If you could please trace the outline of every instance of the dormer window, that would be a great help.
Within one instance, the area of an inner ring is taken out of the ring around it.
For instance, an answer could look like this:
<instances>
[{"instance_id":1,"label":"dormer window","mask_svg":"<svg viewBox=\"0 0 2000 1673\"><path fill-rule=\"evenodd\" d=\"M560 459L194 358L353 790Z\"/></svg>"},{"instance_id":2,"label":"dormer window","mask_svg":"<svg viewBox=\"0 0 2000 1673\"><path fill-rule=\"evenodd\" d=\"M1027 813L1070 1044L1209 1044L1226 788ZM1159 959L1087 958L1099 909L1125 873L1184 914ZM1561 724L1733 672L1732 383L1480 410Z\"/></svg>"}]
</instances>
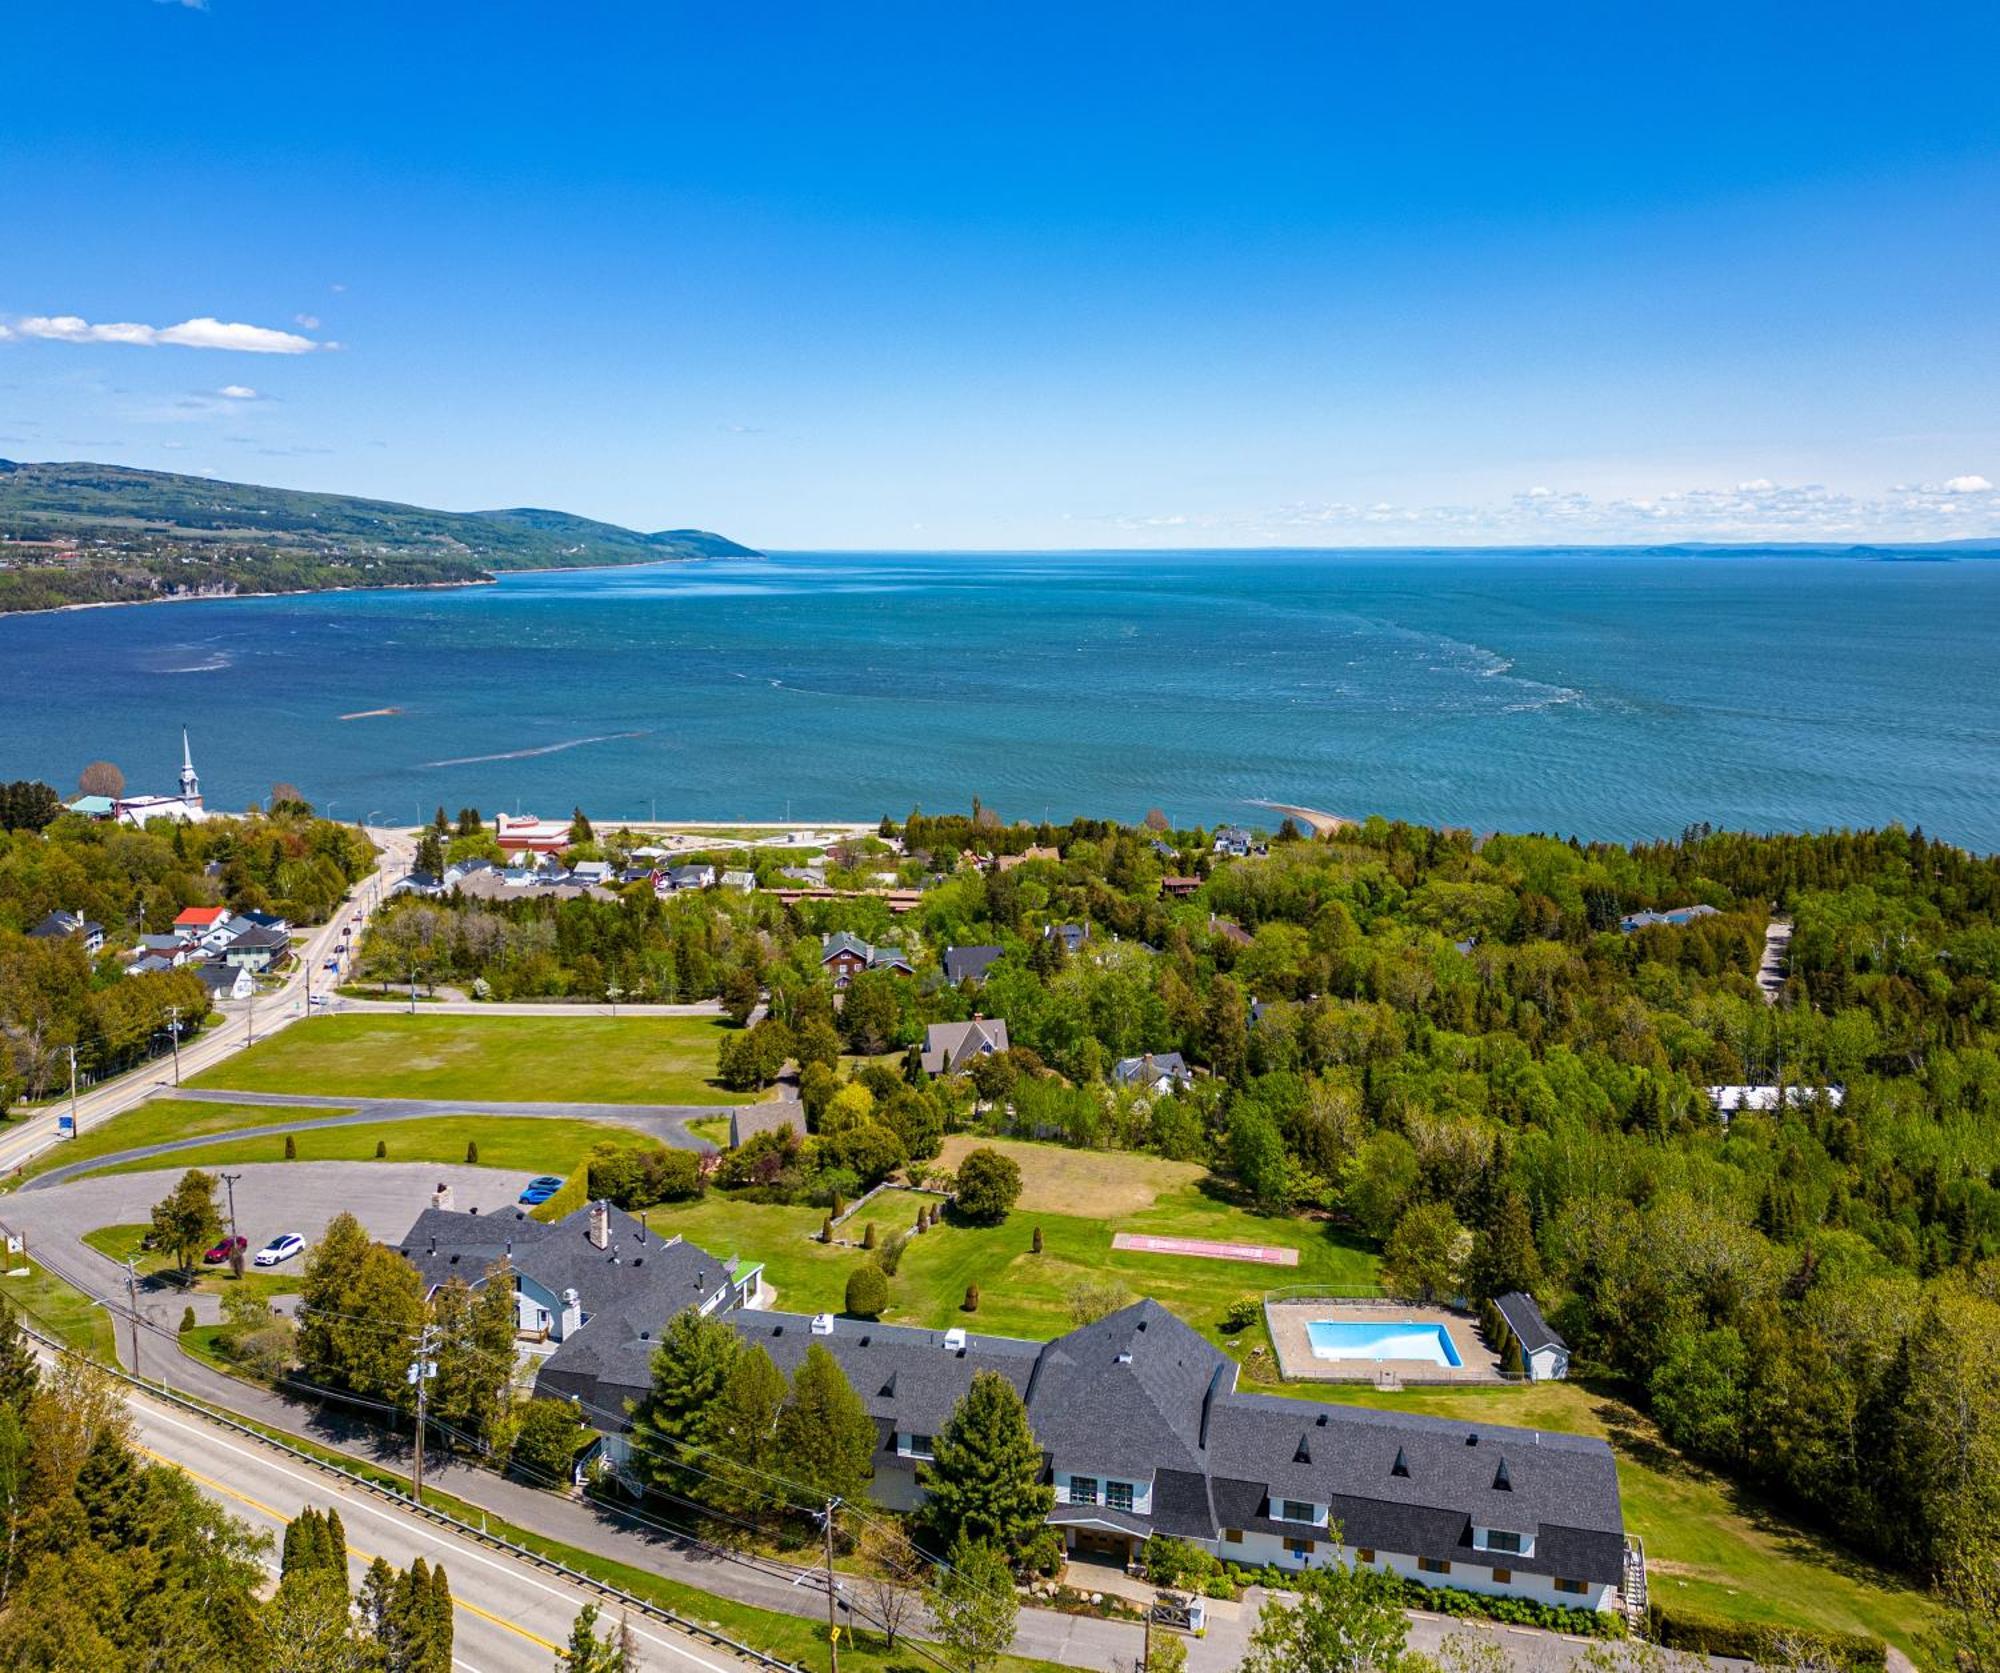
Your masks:
<instances>
[{"instance_id":1,"label":"dormer window","mask_svg":"<svg viewBox=\"0 0 2000 1673\"><path fill-rule=\"evenodd\" d=\"M1474 1528L1474 1547L1489 1553L1512 1555L1527 1555L1532 1553L1533 1542L1531 1537L1520 1532L1493 1528L1482 1529Z\"/></svg>"},{"instance_id":2,"label":"dormer window","mask_svg":"<svg viewBox=\"0 0 2000 1673\"><path fill-rule=\"evenodd\" d=\"M1274 1509L1275 1519L1286 1521L1317 1525L1320 1520L1319 1507L1310 1502L1281 1499L1276 1502Z\"/></svg>"}]
</instances>

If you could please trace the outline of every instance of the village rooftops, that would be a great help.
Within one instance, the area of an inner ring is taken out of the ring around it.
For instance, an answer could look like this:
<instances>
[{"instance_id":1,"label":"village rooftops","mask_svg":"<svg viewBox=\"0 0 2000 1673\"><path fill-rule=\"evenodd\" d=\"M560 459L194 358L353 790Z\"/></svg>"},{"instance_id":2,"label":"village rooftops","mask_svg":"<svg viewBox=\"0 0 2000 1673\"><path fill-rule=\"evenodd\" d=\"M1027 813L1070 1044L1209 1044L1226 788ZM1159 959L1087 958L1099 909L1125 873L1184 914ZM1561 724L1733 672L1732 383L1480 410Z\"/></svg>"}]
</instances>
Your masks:
<instances>
[{"instance_id":1,"label":"village rooftops","mask_svg":"<svg viewBox=\"0 0 2000 1673\"><path fill-rule=\"evenodd\" d=\"M1112 1082L1120 1085L1145 1088L1157 1088L1163 1083L1173 1086L1192 1085L1193 1075L1180 1052L1165 1052L1121 1059L1114 1064L1111 1073Z\"/></svg>"},{"instance_id":2,"label":"village rooftops","mask_svg":"<svg viewBox=\"0 0 2000 1673\"><path fill-rule=\"evenodd\" d=\"M1718 908L1707 904L1697 904L1661 911L1640 911L1622 916L1619 921L1620 932L1630 934L1647 927L1684 927L1700 918L1718 914Z\"/></svg>"},{"instance_id":3,"label":"village rooftops","mask_svg":"<svg viewBox=\"0 0 2000 1673\"><path fill-rule=\"evenodd\" d=\"M942 957L942 965L947 982L956 985L966 980L982 978L990 966L1003 956L1004 949L996 945L978 945L965 947L947 947Z\"/></svg>"}]
</instances>

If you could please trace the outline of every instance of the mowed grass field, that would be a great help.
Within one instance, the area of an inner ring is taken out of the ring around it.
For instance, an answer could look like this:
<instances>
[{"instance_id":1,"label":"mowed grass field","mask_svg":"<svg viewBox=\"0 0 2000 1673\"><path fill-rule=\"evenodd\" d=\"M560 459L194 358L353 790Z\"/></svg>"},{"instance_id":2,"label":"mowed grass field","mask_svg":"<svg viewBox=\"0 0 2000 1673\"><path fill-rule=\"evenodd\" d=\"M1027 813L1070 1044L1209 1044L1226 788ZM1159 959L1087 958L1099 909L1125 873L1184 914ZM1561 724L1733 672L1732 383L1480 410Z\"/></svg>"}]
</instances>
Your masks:
<instances>
[{"instance_id":1,"label":"mowed grass field","mask_svg":"<svg viewBox=\"0 0 2000 1673\"><path fill-rule=\"evenodd\" d=\"M163 1098L152 1100L97 1124L89 1124L78 1138L53 1146L30 1161L18 1177L23 1180L59 1166L153 1144L250 1127L280 1124L289 1118L310 1119L352 1113L335 1108L300 1111L264 1105L244 1105ZM170 1167L176 1158L170 1157L144 1164L153 1167Z\"/></svg>"},{"instance_id":2,"label":"mowed grass field","mask_svg":"<svg viewBox=\"0 0 2000 1673\"><path fill-rule=\"evenodd\" d=\"M197 1086L246 1091L302 1093L334 1096L486 1101L730 1105L749 1101L756 1095L729 1092L715 1081L718 1044L727 1024L709 1017L484 1017L352 1013L300 1022L190 1082Z\"/></svg>"},{"instance_id":3,"label":"mowed grass field","mask_svg":"<svg viewBox=\"0 0 2000 1673\"><path fill-rule=\"evenodd\" d=\"M292 1134L297 1162L372 1161L463 1164L469 1143L477 1143L480 1166L566 1176L600 1142L629 1148L655 1143L647 1134L623 1126L565 1118L444 1115L303 1130ZM244 1163L285 1161L285 1133L218 1139L215 1143L92 1170L97 1174L234 1166ZM377 1142L385 1148L387 1157L377 1158ZM283 1114L266 1107L264 1114Z\"/></svg>"},{"instance_id":4,"label":"mowed grass field","mask_svg":"<svg viewBox=\"0 0 2000 1673\"><path fill-rule=\"evenodd\" d=\"M1385 1393L1363 1384L1293 1384L1267 1390L1301 1398L1607 1438L1616 1454L1627 1529L1645 1541L1652 1595L1660 1604L1722 1619L1772 1625L1801 1625L1874 1634L1908 1651L1938 1616L1929 1596L1833 1544L1715 1474L1685 1459L1664 1442L1649 1418L1615 1394L1574 1381L1517 1386L1444 1386Z\"/></svg>"},{"instance_id":5,"label":"mowed grass field","mask_svg":"<svg viewBox=\"0 0 2000 1673\"><path fill-rule=\"evenodd\" d=\"M1134 1297L1153 1296L1218 1342L1223 1311L1237 1297L1287 1283L1367 1284L1374 1281L1376 1257L1321 1222L1260 1217L1203 1193L1201 1167L1132 1154L1076 1151L1053 1145L954 1138L944 1152L947 1164L982 1142L1014 1158L1024 1172L1021 1205L997 1228L941 1224L909 1242L890 1288L889 1320L939 1328L959 1323L981 1331L1044 1339L1070 1329L1069 1294L1084 1280L1121 1283ZM655 1222L717 1254L761 1260L783 1310L841 1311L847 1276L864 1257L859 1250L818 1243L822 1209L741 1202L712 1193L700 1203L655 1209ZM1112 1238L1119 1230L1295 1247L1301 1263L1291 1268L1112 1250ZM842 1235L858 1242L871 1219L880 1239L912 1227L918 1206L936 1204L937 1197L896 1190L880 1195L841 1226ZM981 1298L976 1315L961 1311L967 1285L977 1285ZM1043 1232L1043 1254L1031 1252L1035 1227Z\"/></svg>"}]
</instances>

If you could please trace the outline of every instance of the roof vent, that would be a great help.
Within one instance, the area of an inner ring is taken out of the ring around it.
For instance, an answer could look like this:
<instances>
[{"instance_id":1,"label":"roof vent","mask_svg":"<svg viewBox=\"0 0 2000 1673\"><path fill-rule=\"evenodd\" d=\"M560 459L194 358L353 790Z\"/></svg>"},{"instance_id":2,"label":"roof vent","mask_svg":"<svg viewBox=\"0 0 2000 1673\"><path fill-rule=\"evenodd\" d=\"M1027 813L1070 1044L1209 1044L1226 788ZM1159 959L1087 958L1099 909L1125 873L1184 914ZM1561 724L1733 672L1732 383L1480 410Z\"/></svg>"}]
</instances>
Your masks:
<instances>
[{"instance_id":1,"label":"roof vent","mask_svg":"<svg viewBox=\"0 0 2000 1673\"><path fill-rule=\"evenodd\" d=\"M811 1324L811 1333L818 1336L832 1335L834 1328L835 1316L828 1311L814 1315Z\"/></svg>"},{"instance_id":2,"label":"roof vent","mask_svg":"<svg viewBox=\"0 0 2000 1673\"><path fill-rule=\"evenodd\" d=\"M1128 1350L1124 1350L1117 1353L1115 1357L1115 1362L1122 1365L1129 1365L1133 1363L1133 1354Z\"/></svg>"},{"instance_id":3,"label":"roof vent","mask_svg":"<svg viewBox=\"0 0 2000 1673\"><path fill-rule=\"evenodd\" d=\"M644 1256L636 1256L631 1264L636 1268L643 1265Z\"/></svg>"},{"instance_id":4,"label":"roof vent","mask_svg":"<svg viewBox=\"0 0 2000 1673\"><path fill-rule=\"evenodd\" d=\"M1496 1491L1511 1491L1512 1486L1511 1479L1506 1462L1503 1455L1499 1462L1492 1485Z\"/></svg>"},{"instance_id":5,"label":"roof vent","mask_svg":"<svg viewBox=\"0 0 2000 1673\"><path fill-rule=\"evenodd\" d=\"M1328 1426L1329 1419L1327 1414L1322 1412L1315 1419L1315 1427L1324 1428Z\"/></svg>"},{"instance_id":6,"label":"roof vent","mask_svg":"<svg viewBox=\"0 0 2000 1673\"><path fill-rule=\"evenodd\" d=\"M1479 1443L1479 1437L1477 1431L1472 1431L1467 1434L1465 1442L1466 1446L1477 1446Z\"/></svg>"},{"instance_id":7,"label":"roof vent","mask_svg":"<svg viewBox=\"0 0 2000 1673\"><path fill-rule=\"evenodd\" d=\"M966 1347L967 1333L962 1327L953 1327L944 1334L943 1344L945 1351L953 1353L963 1353Z\"/></svg>"},{"instance_id":8,"label":"roof vent","mask_svg":"<svg viewBox=\"0 0 2000 1673\"><path fill-rule=\"evenodd\" d=\"M1400 1446L1390 1472L1393 1477L1408 1478L1411 1474L1405 1452Z\"/></svg>"},{"instance_id":9,"label":"roof vent","mask_svg":"<svg viewBox=\"0 0 2000 1673\"><path fill-rule=\"evenodd\" d=\"M639 1340L646 1341L650 1339L650 1332L642 1329L639 1333Z\"/></svg>"},{"instance_id":10,"label":"roof vent","mask_svg":"<svg viewBox=\"0 0 2000 1673\"><path fill-rule=\"evenodd\" d=\"M479 1212L479 1207L475 1204L469 1209L469 1213L475 1217Z\"/></svg>"},{"instance_id":11,"label":"roof vent","mask_svg":"<svg viewBox=\"0 0 2000 1673\"><path fill-rule=\"evenodd\" d=\"M859 1339L859 1346L865 1348L869 1346L871 1341L871 1336L867 1334L863 1334Z\"/></svg>"}]
</instances>

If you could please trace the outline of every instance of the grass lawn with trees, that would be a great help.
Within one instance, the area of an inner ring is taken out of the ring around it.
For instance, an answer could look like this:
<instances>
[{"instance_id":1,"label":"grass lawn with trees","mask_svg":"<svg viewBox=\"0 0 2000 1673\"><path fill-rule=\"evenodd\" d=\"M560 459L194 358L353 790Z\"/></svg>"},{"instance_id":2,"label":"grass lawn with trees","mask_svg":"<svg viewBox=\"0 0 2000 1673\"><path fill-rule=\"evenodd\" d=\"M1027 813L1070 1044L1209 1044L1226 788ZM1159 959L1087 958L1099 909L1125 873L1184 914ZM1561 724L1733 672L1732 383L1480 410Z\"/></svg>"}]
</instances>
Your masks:
<instances>
[{"instance_id":1,"label":"grass lawn with trees","mask_svg":"<svg viewBox=\"0 0 2000 1673\"><path fill-rule=\"evenodd\" d=\"M0 1276L0 1296L4 1296L28 1324L91 1356L110 1360L114 1351L114 1320L106 1309L93 1303L83 1292L46 1271L30 1259L23 1277Z\"/></svg>"},{"instance_id":2,"label":"grass lawn with trees","mask_svg":"<svg viewBox=\"0 0 2000 1673\"><path fill-rule=\"evenodd\" d=\"M141 1279L169 1276L180 1288L180 1271L174 1255L142 1246L152 1227L142 1224L104 1226L83 1234L83 1243L120 1264L131 1258ZM246 1270L242 1279L237 1279L227 1265L208 1266L197 1262L185 1287L188 1293L222 1294L238 1288L267 1300L299 1290L301 1281L298 1269L269 1271L247 1267L247 1261L256 1251L246 1249Z\"/></svg>"},{"instance_id":3,"label":"grass lawn with trees","mask_svg":"<svg viewBox=\"0 0 2000 1673\"><path fill-rule=\"evenodd\" d=\"M148 1145L251 1127L276 1125L290 1118L314 1119L351 1113L334 1107L301 1112L264 1105L240 1105L165 1098L152 1100L85 1129L78 1138L51 1146L26 1164L17 1179L25 1180L53 1168ZM171 1155L142 1164L154 1168L172 1167L179 1157Z\"/></svg>"},{"instance_id":4,"label":"grass lawn with trees","mask_svg":"<svg viewBox=\"0 0 2000 1673\"><path fill-rule=\"evenodd\" d=\"M113 1164L93 1173L106 1174L193 1168L210 1169L247 1163L383 1160L463 1165L469 1141L477 1143L479 1166L566 1175L589 1150L602 1143L634 1148L655 1143L648 1135L628 1127L568 1118L441 1115L232 1138L220 1137L215 1142L162 1156ZM290 1135L297 1155L285 1157L286 1137ZM386 1158L376 1158L378 1143L386 1149Z\"/></svg>"},{"instance_id":5,"label":"grass lawn with trees","mask_svg":"<svg viewBox=\"0 0 2000 1673\"><path fill-rule=\"evenodd\" d=\"M718 1043L727 1025L717 1017L486 1017L352 1013L317 1019L286 1029L193 1080L193 1085L249 1091L303 1093L362 1098L410 1098L491 1101L721 1105L749 1102L756 1094L729 1092L715 1080Z\"/></svg>"}]
</instances>

